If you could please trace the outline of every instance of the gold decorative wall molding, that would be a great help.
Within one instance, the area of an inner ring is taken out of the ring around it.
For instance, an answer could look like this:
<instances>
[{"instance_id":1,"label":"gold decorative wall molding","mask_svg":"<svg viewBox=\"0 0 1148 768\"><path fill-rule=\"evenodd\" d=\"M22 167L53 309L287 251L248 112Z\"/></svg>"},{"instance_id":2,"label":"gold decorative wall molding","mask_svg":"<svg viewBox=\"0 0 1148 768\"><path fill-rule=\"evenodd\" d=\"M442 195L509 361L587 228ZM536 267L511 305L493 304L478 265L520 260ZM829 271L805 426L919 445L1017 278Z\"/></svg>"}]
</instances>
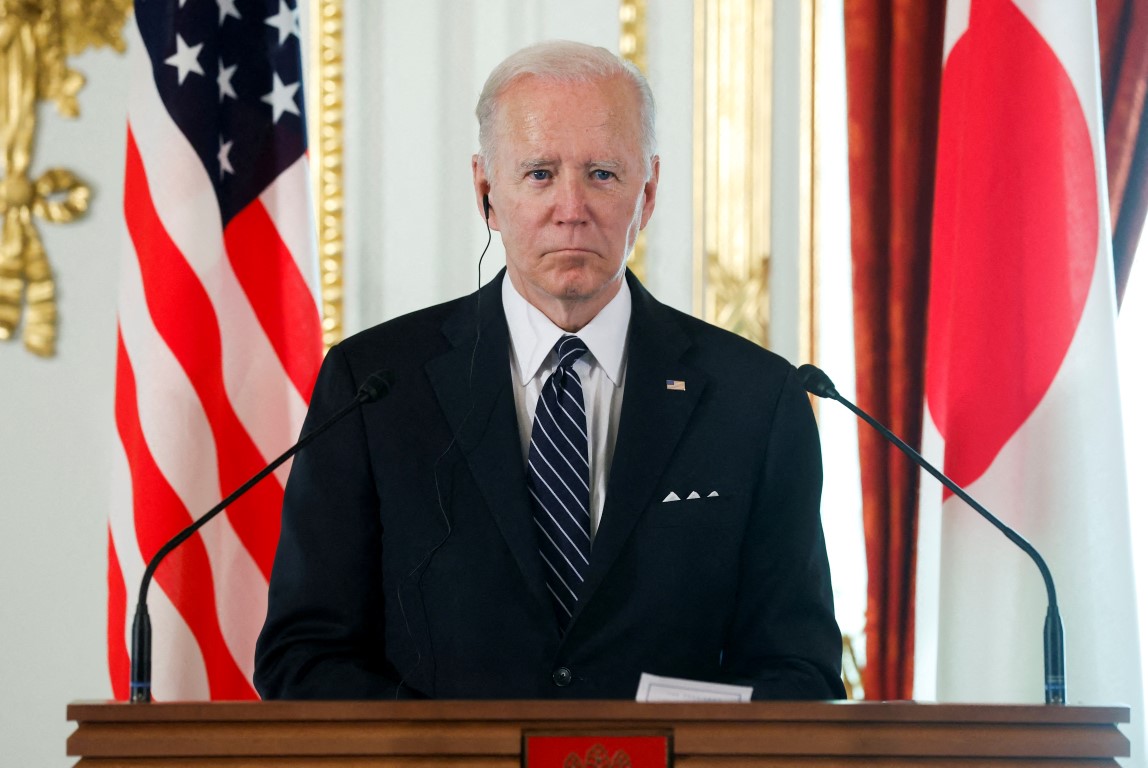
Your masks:
<instances>
[{"instance_id":1,"label":"gold decorative wall molding","mask_svg":"<svg viewBox=\"0 0 1148 768\"><path fill-rule=\"evenodd\" d=\"M619 49L621 57L635 65L642 73L648 75L647 56L647 0L621 0L619 9L620 31ZM644 280L646 276L647 243L646 230L641 230L638 235L634 248L628 260L628 266L640 280Z\"/></svg>"},{"instance_id":2,"label":"gold decorative wall molding","mask_svg":"<svg viewBox=\"0 0 1148 768\"><path fill-rule=\"evenodd\" d=\"M329 348L342 339L344 332L344 205L344 27L343 0L311 0L310 13L311 26L308 98L312 188L314 195L320 267L320 295L324 346Z\"/></svg>"},{"instance_id":3,"label":"gold decorative wall molding","mask_svg":"<svg viewBox=\"0 0 1148 768\"><path fill-rule=\"evenodd\" d=\"M816 123L816 109L819 96L818 83L823 76L817 66L819 45L824 45L816 30L825 23L821 17L828 12L827 3L820 3L816 0L800 0L800 104L799 127L800 136L799 205L800 236L798 246L799 294L798 361L812 361L817 359L818 318L817 277L818 255L820 251L817 233L821 212L816 192L821 172L817 159L822 153Z\"/></svg>"},{"instance_id":4,"label":"gold decorative wall molding","mask_svg":"<svg viewBox=\"0 0 1148 768\"><path fill-rule=\"evenodd\" d=\"M57 309L54 275L34 220L65 224L85 214L91 197L90 189L65 168L49 168L33 181L29 174L33 163L38 102L52 100L59 114L72 119L80 114L76 96L85 83L83 75L67 66L67 59L91 47L110 46L121 53L125 48L122 29L132 5L131 0L0 0L0 174L0 216L4 217L0 237L0 339L12 340L23 321L24 347L32 353L49 358L56 353Z\"/></svg>"},{"instance_id":5,"label":"gold decorative wall molding","mask_svg":"<svg viewBox=\"0 0 1148 768\"><path fill-rule=\"evenodd\" d=\"M694 0L694 306L696 315L765 346L769 340L769 271L771 251L771 148L773 20L773 0Z\"/></svg>"},{"instance_id":6,"label":"gold decorative wall molding","mask_svg":"<svg viewBox=\"0 0 1148 768\"><path fill-rule=\"evenodd\" d=\"M632 63L644 74L648 74L647 59L647 0L621 0L619 10L620 28L621 26L619 48L622 58Z\"/></svg>"}]
</instances>

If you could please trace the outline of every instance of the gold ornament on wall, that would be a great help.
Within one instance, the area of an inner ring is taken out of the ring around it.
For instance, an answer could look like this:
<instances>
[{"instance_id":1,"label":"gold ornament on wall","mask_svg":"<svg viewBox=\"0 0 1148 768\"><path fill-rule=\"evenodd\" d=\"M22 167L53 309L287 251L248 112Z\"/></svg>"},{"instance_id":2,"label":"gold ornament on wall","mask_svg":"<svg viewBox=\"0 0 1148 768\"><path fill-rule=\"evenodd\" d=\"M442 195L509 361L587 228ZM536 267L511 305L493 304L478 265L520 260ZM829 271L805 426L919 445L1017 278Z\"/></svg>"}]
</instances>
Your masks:
<instances>
[{"instance_id":1,"label":"gold ornament on wall","mask_svg":"<svg viewBox=\"0 0 1148 768\"><path fill-rule=\"evenodd\" d=\"M84 215L90 199L90 189L69 170L50 167L33 180L30 175L33 158L38 102L53 101L59 114L72 119L80 114L76 96L85 83L83 75L67 66L67 59L90 47L109 46L122 53L125 46L121 32L132 4L130 0L0 0L0 149L0 215L4 220L0 233L0 339L13 339L23 319L24 347L33 353L46 357L54 355L58 326L54 276L34 219L63 224Z\"/></svg>"}]
</instances>

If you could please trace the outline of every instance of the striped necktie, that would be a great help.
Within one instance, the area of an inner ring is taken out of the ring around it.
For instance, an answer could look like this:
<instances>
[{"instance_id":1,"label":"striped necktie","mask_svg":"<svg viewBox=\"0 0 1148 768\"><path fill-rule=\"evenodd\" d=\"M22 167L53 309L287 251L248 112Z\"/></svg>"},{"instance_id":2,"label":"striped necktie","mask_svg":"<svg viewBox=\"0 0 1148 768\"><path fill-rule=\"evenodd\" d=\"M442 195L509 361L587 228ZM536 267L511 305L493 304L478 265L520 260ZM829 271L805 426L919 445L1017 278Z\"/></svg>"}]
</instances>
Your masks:
<instances>
[{"instance_id":1,"label":"striped necktie","mask_svg":"<svg viewBox=\"0 0 1148 768\"><path fill-rule=\"evenodd\" d=\"M528 485L534 504L534 515L547 586L553 598L555 610L561 627L566 627L577 603L579 588L584 579L590 552L589 476L587 422L581 382L572 365L589 350L576 335L564 335L555 346L559 365L545 383L537 401L528 459Z\"/></svg>"}]
</instances>

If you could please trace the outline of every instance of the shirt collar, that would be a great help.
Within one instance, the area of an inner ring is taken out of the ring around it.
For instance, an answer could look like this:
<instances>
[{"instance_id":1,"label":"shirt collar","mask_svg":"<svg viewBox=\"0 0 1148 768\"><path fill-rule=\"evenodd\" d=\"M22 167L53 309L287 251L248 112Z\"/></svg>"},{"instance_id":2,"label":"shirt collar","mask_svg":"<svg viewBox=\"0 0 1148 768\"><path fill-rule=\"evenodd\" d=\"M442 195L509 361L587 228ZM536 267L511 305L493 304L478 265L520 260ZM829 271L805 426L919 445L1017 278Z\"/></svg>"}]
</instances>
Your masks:
<instances>
[{"instance_id":1,"label":"shirt collar","mask_svg":"<svg viewBox=\"0 0 1148 768\"><path fill-rule=\"evenodd\" d=\"M502 284L502 297L504 312L507 321L519 384L523 386L536 375L556 343L566 333L519 294L506 274ZM623 369L627 335L632 305L630 292L627 282L623 277L618 293L577 335L586 345L597 364L615 386L620 385Z\"/></svg>"}]
</instances>

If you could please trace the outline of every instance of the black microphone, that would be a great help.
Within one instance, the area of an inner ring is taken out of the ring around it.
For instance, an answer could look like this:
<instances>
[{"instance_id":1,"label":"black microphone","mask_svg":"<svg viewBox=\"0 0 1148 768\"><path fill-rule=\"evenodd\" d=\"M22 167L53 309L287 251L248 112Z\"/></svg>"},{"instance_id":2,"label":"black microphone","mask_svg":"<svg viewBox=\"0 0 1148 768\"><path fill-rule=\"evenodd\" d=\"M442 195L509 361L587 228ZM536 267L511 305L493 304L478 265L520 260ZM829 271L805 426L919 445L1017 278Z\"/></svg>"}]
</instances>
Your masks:
<instances>
[{"instance_id":1,"label":"black microphone","mask_svg":"<svg viewBox=\"0 0 1148 768\"><path fill-rule=\"evenodd\" d=\"M132 631L132 648L130 674L130 700L135 703L151 702L151 625L146 603L148 587L160 562L204 525L244 494L265 477L352 411L365 404L377 401L388 394L395 378L390 371L381 370L370 375L360 387L354 399L320 425L298 440L294 445L201 517L182 530L162 546L149 562L142 577Z\"/></svg>"},{"instance_id":2,"label":"black microphone","mask_svg":"<svg viewBox=\"0 0 1148 768\"><path fill-rule=\"evenodd\" d=\"M1040 572L1047 590L1048 606L1044 627L1044 675L1046 704L1064 704L1066 700L1066 688L1063 629L1057 603L1053 579L1047 564L1034 547L1014 530L976 501L959 486L883 425L838 393L829 377L813 364L804 364L797 369L797 375L807 392L820 397L838 401L877 430L884 438L895 445L919 466L927 471L994 526L1032 558Z\"/></svg>"}]
</instances>

